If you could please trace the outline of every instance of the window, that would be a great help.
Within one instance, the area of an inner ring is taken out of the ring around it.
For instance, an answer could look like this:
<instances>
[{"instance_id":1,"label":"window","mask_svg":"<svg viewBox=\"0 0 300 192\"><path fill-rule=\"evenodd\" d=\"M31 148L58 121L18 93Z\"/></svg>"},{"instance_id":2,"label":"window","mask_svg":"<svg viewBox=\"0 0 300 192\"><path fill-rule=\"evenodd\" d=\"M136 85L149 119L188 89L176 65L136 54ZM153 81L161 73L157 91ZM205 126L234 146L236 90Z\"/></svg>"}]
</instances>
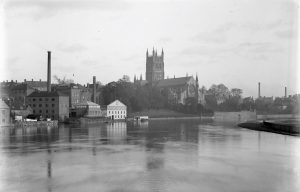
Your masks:
<instances>
[{"instance_id":1,"label":"window","mask_svg":"<svg viewBox=\"0 0 300 192\"><path fill-rule=\"evenodd\" d=\"M33 104L33 107L36 107L36 104Z\"/></svg>"},{"instance_id":2,"label":"window","mask_svg":"<svg viewBox=\"0 0 300 192\"><path fill-rule=\"evenodd\" d=\"M55 104L52 104L52 107L55 107Z\"/></svg>"},{"instance_id":3,"label":"window","mask_svg":"<svg viewBox=\"0 0 300 192\"><path fill-rule=\"evenodd\" d=\"M39 104L39 107L42 107L42 104Z\"/></svg>"},{"instance_id":4,"label":"window","mask_svg":"<svg viewBox=\"0 0 300 192\"><path fill-rule=\"evenodd\" d=\"M46 110L46 113L48 113L48 110Z\"/></svg>"},{"instance_id":5,"label":"window","mask_svg":"<svg viewBox=\"0 0 300 192\"><path fill-rule=\"evenodd\" d=\"M42 98L39 98L39 101L42 101Z\"/></svg>"},{"instance_id":6,"label":"window","mask_svg":"<svg viewBox=\"0 0 300 192\"><path fill-rule=\"evenodd\" d=\"M55 98L53 98L50 100L55 101Z\"/></svg>"},{"instance_id":7,"label":"window","mask_svg":"<svg viewBox=\"0 0 300 192\"><path fill-rule=\"evenodd\" d=\"M48 101L50 99L46 98L45 97L45 101Z\"/></svg>"},{"instance_id":8,"label":"window","mask_svg":"<svg viewBox=\"0 0 300 192\"><path fill-rule=\"evenodd\" d=\"M40 115L42 112L42 110L39 110Z\"/></svg>"},{"instance_id":9,"label":"window","mask_svg":"<svg viewBox=\"0 0 300 192\"><path fill-rule=\"evenodd\" d=\"M46 107L48 107L48 104L45 104Z\"/></svg>"},{"instance_id":10,"label":"window","mask_svg":"<svg viewBox=\"0 0 300 192\"><path fill-rule=\"evenodd\" d=\"M33 113L35 113L35 110L33 110Z\"/></svg>"},{"instance_id":11,"label":"window","mask_svg":"<svg viewBox=\"0 0 300 192\"><path fill-rule=\"evenodd\" d=\"M55 113L53 109L52 111L53 115Z\"/></svg>"},{"instance_id":12,"label":"window","mask_svg":"<svg viewBox=\"0 0 300 192\"><path fill-rule=\"evenodd\" d=\"M36 101L35 97L34 99L33 97L32 101Z\"/></svg>"}]
</instances>

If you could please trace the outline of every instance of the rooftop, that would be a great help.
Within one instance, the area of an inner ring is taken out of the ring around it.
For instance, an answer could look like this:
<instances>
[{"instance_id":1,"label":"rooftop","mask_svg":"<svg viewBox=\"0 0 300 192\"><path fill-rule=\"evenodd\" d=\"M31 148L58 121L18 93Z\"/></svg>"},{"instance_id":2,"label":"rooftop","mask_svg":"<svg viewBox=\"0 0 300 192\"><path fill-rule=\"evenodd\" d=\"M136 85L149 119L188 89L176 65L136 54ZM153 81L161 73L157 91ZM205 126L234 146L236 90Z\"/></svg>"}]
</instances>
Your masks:
<instances>
[{"instance_id":1,"label":"rooftop","mask_svg":"<svg viewBox=\"0 0 300 192\"><path fill-rule=\"evenodd\" d=\"M63 96L68 97L68 95L66 95L60 92L53 92L41 91L38 91L34 92L27 96L30 97L56 97Z\"/></svg>"},{"instance_id":2,"label":"rooftop","mask_svg":"<svg viewBox=\"0 0 300 192\"><path fill-rule=\"evenodd\" d=\"M191 78L194 78L191 76L189 76L187 77L173 78L160 80L156 85L158 87L171 87L182 86L186 84Z\"/></svg>"}]
</instances>

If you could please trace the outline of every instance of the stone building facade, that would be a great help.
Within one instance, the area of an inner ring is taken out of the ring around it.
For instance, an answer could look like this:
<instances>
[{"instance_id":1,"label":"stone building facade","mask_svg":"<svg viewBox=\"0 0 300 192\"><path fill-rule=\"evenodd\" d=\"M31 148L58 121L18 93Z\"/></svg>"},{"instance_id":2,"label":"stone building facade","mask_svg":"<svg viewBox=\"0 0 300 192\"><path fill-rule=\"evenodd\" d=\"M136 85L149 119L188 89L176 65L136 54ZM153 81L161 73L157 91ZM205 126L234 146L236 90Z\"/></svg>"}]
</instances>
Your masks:
<instances>
[{"instance_id":1,"label":"stone building facade","mask_svg":"<svg viewBox=\"0 0 300 192\"><path fill-rule=\"evenodd\" d=\"M6 126L10 124L10 109L8 105L2 100L0 98L0 127L2 126Z\"/></svg>"},{"instance_id":2,"label":"stone building facade","mask_svg":"<svg viewBox=\"0 0 300 192\"><path fill-rule=\"evenodd\" d=\"M127 117L127 106L118 100L115 100L115 101L111 103L108 105L107 106L107 117L111 118L113 120L126 119Z\"/></svg>"},{"instance_id":3,"label":"stone building facade","mask_svg":"<svg viewBox=\"0 0 300 192\"><path fill-rule=\"evenodd\" d=\"M52 88L54 89L54 90L69 96L69 104L70 108L74 108L76 104L84 103L88 101L91 101L91 93L88 88L78 84L71 83L71 84L62 85L58 85Z\"/></svg>"},{"instance_id":4,"label":"stone building facade","mask_svg":"<svg viewBox=\"0 0 300 192\"><path fill-rule=\"evenodd\" d=\"M163 49L160 56L157 53L157 51L154 51L154 47L151 55L150 56L147 49L146 56L146 80L150 83L152 84L155 80L156 81L164 79L164 54Z\"/></svg>"}]
</instances>

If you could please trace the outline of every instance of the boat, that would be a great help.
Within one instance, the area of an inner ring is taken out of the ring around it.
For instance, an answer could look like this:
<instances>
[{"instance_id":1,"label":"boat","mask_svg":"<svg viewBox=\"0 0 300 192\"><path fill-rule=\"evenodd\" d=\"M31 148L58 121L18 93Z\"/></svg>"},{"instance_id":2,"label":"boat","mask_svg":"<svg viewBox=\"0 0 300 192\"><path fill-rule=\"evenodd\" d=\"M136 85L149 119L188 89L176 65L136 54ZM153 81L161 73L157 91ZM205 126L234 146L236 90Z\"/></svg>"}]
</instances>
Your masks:
<instances>
[{"instance_id":1,"label":"boat","mask_svg":"<svg viewBox=\"0 0 300 192\"><path fill-rule=\"evenodd\" d=\"M149 117L147 116L135 116L134 119L136 121L145 122L143 121L148 121L149 119Z\"/></svg>"}]
</instances>

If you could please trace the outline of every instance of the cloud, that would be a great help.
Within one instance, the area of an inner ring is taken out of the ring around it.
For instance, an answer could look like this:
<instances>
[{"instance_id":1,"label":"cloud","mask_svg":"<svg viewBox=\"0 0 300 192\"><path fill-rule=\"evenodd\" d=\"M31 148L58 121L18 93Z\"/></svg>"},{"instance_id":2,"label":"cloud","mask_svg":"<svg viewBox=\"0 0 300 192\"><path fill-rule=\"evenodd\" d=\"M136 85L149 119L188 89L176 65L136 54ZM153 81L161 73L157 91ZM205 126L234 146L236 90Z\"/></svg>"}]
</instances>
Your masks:
<instances>
[{"instance_id":1,"label":"cloud","mask_svg":"<svg viewBox=\"0 0 300 192\"><path fill-rule=\"evenodd\" d=\"M227 33L235 27L236 27L236 24L232 23L227 23L222 25L210 31L200 32L196 35L191 38L191 41L195 41L203 43L219 44L226 43L227 41Z\"/></svg>"},{"instance_id":2,"label":"cloud","mask_svg":"<svg viewBox=\"0 0 300 192\"><path fill-rule=\"evenodd\" d=\"M275 35L276 36L283 39L289 39L294 38L296 34L291 30L280 30L282 31L278 31L274 33Z\"/></svg>"},{"instance_id":3,"label":"cloud","mask_svg":"<svg viewBox=\"0 0 300 192\"><path fill-rule=\"evenodd\" d=\"M57 46L58 49L63 52L73 53L76 52L82 52L88 49L87 48L87 47L81 44L77 43L78 44L67 45L69 46L63 45L61 44Z\"/></svg>"},{"instance_id":4,"label":"cloud","mask_svg":"<svg viewBox=\"0 0 300 192\"><path fill-rule=\"evenodd\" d=\"M129 4L127 2L120 0L116 0L112 1L108 0L11 0L5 3L5 8L31 8L35 7L48 10L59 10L68 9L68 10L73 9L84 10L82 9L112 10L116 10L116 9L120 10L128 7Z\"/></svg>"},{"instance_id":5,"label":"cloud","mask_svg":"<svg viewBox=\"0 0 300 192\"><path fill-rule=\"evenodd\" d=\"M4 8L6 11L13 10L19 10L24 11L29 10L29 14L36 20L38 20L51 17L55 15L61 11L73 11L71 10L80 11L88 11L93 10L100 11L119 11L126 10L130 7L129 3L122 0L65 0L11 0L4 3Z\"/></svg>"}]
</instances>

